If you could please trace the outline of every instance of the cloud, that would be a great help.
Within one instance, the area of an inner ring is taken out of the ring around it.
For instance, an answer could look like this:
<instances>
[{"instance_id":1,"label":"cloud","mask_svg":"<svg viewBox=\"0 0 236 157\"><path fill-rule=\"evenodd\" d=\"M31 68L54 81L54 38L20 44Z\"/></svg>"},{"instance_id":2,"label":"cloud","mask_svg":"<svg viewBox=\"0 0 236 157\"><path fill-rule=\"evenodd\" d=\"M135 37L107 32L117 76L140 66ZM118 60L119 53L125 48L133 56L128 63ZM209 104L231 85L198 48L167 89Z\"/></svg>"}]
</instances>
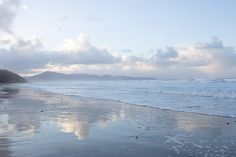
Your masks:
<instances>
[{"instance_id":1,"label":"cloud","mask_svg":"<svg viewBox=\"0 0 236 157\"><path fill-rule=\"evenodd\" d=\"M4 48L0 49L0 67L16 71L21 73L32 72L41 72L47 70L69 72L69 73L78 72L100 74L128 75L149 76L154 76L160 78L186 78L219 77L236 77L236 52L234 48L229 46L225 46L222 41L215 38L208 42L204 42L178 47L168 47L161 49L153 50L143 54L128 51L124 52L118 52L102 47L98 47L92 44L88 36L84 34L80 34L77 38L67 39L57 48L53 50L48 50L43 47L43 45L38 37L32 37L24 39L20 38L6 38L0 41L2 45L7 44L9 48Z\"/></svg>"},{"instance_id":2,"label":"cloud","mask_svg":"<svg viewBox=\"0 0 236 157\"><path fill-rule=\"evenodd\" d=\"M38 37L22 38L15 37L15 36L12 32L13 21L20 6L20 0L0 0L0 30L10 36L6 37L0 37L0 67L20 72L41 71L50 69L58 71L63 69L64 72L76 72L78 71L96 73L96 72L117 74L140 75L147 75L165 78L207 77L236 77L236 52L234 47L224 45L223 41L214 36L209 42L199 42L195 44L178 47L172 47L170 46L163 49L151 49L146 53L138 53L133 50L126 49L116 52L107 48L95 46L90 41L89 37L84 34L80 34L77 38L67 39L57 48L53 50L49 50L44 48L42 43ZM102 22L103 20L97 16L90 16L85 17L85 20L96 22ZM69 16L62 16L57 19L59 21L65 21L69 20ZM27 9L27 6L22 6L23 11Z\"/></svg>"},{"instance_id":3,"label":"cloud","mask_svg":"<svg viewBox=\"0 0 236 157\"><path fill-rule=\"evenodd\" d=\"M123 49L120 51L127 53L131 53L134 52L130 49Z\"/></svg>"},{"instance_id":4,"label":"cloud","mask_svg":"<svg viewBox=\"0 0 236 157\"><path fill-rule=\"evenodd\" d=\"M13 20L15 17L17 10L20 5L20 1L18 0L1 0L0 3L0 29L3 31L10 33L11 31Z\"/></svg>"},{"instance_id":5,"label":"cloud","mask_svg":"<svg viewBox=\"0 0 236 157\"><path fill-rule=\"evenodd\" d=\"M35 36L25 39L17 39L14 44L12 44L9 51L16 52L31 53L31 52L40 50L42 48L42 44L39 38Z\"/></svg>"},{"instance_id":6,"label":"cloud","mask_svg":"<svg viewBox=\"0 0 236 157\"><path fill-rule=\"evenodd\" d=\"M0 66L6 68L16 71L22 72L23 71L28 71L34 69L41 68L45 67L50 64L53 65L61 65L65 66L77 64L89 65L102 64L114 64L120 61L119 58L113 56L109 50L102 48L98 48L92 45L88 37L82 34L77 37L79 38L73 39L69 39L65 40L63 44L59 48L55 50L45 50L41 42L38 37L33 37L25 39L15 39L15 41L8 49L4 48L5 49L0 49Z\"/></svg>"},{"instance_id":7,"label":"cloud","mask_svg":"<svg viewBox=\"0 0 236 157\"><path fill-rule=\"evenodd\" d=\"M14 42L15 38L12 36L8 36L0 38L0 46L3 46L8 45Z\"/></svg>"},{"instance_id":8,"label":"cloud","mask_svg":"<svg viewBox=\"0 0 236 157\"><path fill-rule=\"evenodd\" d=\"M118 62L119 62L119 58L115 58L107 49L103 48L99 48L95 46L92 45L88 36L84 34L80 34L77 38L73 39L66 39L63 44L59 47L57 51L61 54L62 60L60 60L64 63L73 64L112 64Z\"/></svg>"},{"instance_id":9,"label":"cloud","mask_svg":"<svg viewBox=\"0 0 236 157\"><path fill-rule=\"evenodd\" d=\"M22 71L31 69L43 66L47 63L51 55L47 55L44 51L41 51L42 45L40 41L37 37L30 37L32 38L22 39L15 39L15 42L8 48L9 49L5 48L0 49L0 57L1 55L0 62L0 66L4 68L10 69L16 71Z\"/></svg>"},{"instance_id":10,"label":"cloud","mask_svg":"<svg viewBox=\"0 0 236 157\"><path fill-rule=\"evenodd\" d=\"M229 46L225 46L222 41L215 37L214 36L210 42L205 42L197 43L193 45L188 45L183 47L179 47L173 48L174 47L169 47L164 50L159 48L157 51L151 51L152 56L148 61L153 64L159 72L155 74L170 76L175 77L216 77L236 77L236 52L234 48Z\"/></svg>"},{"instance_id":11,"label":"cloud","mask_svg":"<svg viewBox=\"0 0 236 157\"><path fill-rule=\"evenodd\" d=\"M221 40L220 41L217 37L213 37L211 42L201 43L197 43L195 47L198 49L217 49L224 48L224 46Z\"/></svg>"},{"instance_id":12,"label":"cloud","mask_svg":"<svg viewBox=\"0 0 236 157\"><path fill-rule=\"evenodd\" d=\"M178 56L178 52L176 51L174 47L166 47L166 49L165 50L161 49L158 49L156 55L157 60L159 58L169 59L170 58L176 58Z\"/></svg>"},{"instance_id":13,"label":"cloud","mask_svg":"<svg viewBox=\"0 0 236 157\"><path fill-rule=\"evenodd\" d=\"M229 46L225 46L222 41L221 41L216 38L212 38L212 41L210 42L202 43L202 45L200 48L198 43L197 45L196 43L195 47L189 47L187 48L182 56L185 55L186 58L188 58L188 61L193 63L192 66L209 66L216 65L216 64L224 68L231 66L236 66L236 61L235 63L236 57L236 52L234 48ZM183 60L179 59L180 63L182 61L183 63ZM200 64L195 64L196 62Z\"/></svg>"},{"instance_id":14,"label":"cloud","mask_svg":"<svg viewBox=\"0 0 236 157\"><path fill-rule=\"evenodd\" d=\"M153 55L152 57L151 55L151 60L152 60L159 66L170 66L174 64L176 64L175 58L178 57L178 53L176 49L173 47L167 47L164 49L157 49L156 51L152 50L148 51L154 54Z\"/></svg>"}]
</instances>

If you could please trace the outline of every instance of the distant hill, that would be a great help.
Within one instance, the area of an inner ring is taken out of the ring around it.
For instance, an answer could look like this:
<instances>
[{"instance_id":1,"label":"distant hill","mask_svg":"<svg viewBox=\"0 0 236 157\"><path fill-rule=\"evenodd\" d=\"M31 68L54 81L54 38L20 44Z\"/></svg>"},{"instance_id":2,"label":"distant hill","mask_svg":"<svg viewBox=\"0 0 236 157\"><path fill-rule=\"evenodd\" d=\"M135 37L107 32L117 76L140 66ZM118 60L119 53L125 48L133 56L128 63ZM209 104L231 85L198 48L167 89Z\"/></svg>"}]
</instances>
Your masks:
<instances>
[{"instance_id":1,"label":"distant hill","mask_svg":"<svg viewBox=\"0 0 236 157\"><path fill-rule=\"evenodd\" d=\"M11 72L7 70L0 70L0 83L26 83L27 81L27 80L20 76L15 73Z\"/></svg>"},{"instance_id":2,"label":"distant hill","mask_svg":"<svg viewBox=\"0 0 236 157\"><path fill-rule=\"evenodd\" d=\"M68 81L85 80L156 80L156 78L148 77L137 77L121 76L103 75L102 76L98 75L82 74L67 74L52 72L47 71L47 72L40 73L40 74L29 77L25 77L30 81Z\"/></svg>"}]
</instances>

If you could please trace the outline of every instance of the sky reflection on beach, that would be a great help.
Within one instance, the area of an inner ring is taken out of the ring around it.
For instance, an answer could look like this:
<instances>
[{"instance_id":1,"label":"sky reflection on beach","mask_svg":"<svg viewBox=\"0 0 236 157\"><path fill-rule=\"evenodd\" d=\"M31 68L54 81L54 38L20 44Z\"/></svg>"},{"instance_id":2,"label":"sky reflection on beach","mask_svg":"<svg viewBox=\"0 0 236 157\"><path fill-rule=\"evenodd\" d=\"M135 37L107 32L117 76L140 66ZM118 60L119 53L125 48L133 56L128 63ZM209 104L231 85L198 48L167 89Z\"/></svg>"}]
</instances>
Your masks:
<instances>
[{"instance_id":1,"label":"sky reflection on beach","mask_svg":"<svg viewBox=\"0 0 236 157\"><path fill-rule=\"evenodd\" d=\"M171 154L180 155L192 153L193 155L199 152L205 153L213 155L217 153L231 155L236 153L234 149L236 142L236 123L234 123L234 118L227 118L203 115L191 113L177 112L166 110L161 110L143 106L131 105L125 103L109 100L71 97L43 92L29 89L22 89L5 104L1 104L0 115L0 155L4 157L13 156L31 156L30 153L36 152L35 156L43 156L47 154L52 154L55 156L63 156L62 149L70 150L70 156L76 156L79 152L84 157L88 150L102 148L112 148L105 151L110 155L112 149L130 149L134 147L137 152L132 151L131 154L141 156L143 151L149 150L154 156L159 149L164 147L163 152ZM112 147L113 144L117 144L117 148ZM223 151L218 152L219 149Z\"/></svg>"}]
</instances>

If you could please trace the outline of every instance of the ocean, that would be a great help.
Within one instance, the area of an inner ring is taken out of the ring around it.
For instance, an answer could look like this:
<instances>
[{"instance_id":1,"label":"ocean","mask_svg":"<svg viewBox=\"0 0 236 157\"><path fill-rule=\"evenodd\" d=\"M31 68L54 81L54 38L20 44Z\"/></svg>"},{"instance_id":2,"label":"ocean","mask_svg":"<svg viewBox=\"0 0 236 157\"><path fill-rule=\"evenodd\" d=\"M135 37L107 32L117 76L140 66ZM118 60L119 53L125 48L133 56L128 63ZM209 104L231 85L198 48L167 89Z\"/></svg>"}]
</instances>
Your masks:
<instances>
[{"instance_id":1,"label":"ocean","mask_svg":"<svg viewBox=\"0 0 236 157\"><path fill-rule=\"evenodd\" d=\"M45 90L51 92L78 97L83 97L105 99L110 99L138 105L145 105L162 109L166 109L178 111L191 112L213 115L236 117L236 79L226 79L208 80L201 79L197 80L146 80L140 81L126 80L104 81L83 81L61 82L46 82L28 83L23 86L36 88Z\"/></svg>"}]
</instances>

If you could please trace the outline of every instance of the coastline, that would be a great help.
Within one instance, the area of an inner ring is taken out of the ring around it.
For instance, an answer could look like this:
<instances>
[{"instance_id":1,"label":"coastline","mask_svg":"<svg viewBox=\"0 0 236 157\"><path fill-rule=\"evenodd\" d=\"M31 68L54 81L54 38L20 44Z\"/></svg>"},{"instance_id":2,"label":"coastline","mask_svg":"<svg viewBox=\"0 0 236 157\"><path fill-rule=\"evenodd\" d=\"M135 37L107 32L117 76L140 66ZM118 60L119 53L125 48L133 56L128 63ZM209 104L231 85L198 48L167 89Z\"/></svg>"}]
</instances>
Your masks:
<instances>
[{"instance_id":1,"label":"coastline","mask_svg":"<svg viewBox=\"0 0 236 157\"><path fill-rule=\"evenodd\" d=\"M15 156L108 156L218 156L236 156L236 147L236 118L228 117L206 115L195 113L181 112L155 108L147 106L142 106L129 104L118 101L86 98L81 97L79 98L46 92L41 90L21 88L12 93L4 94L10 96L2 98L8 101L5 103L1 103L0 116L0 123L1 127L0 134L0 156L6 157Z\"/></svg>"},{"instance_id":2,"label":"coastline","mask_svg":"<svg viewBox=\"0 0 236 157\"><path fill-rule=\"evenodd\" d=\"M190 111L178 110L167 108L163 108L156 106L149 105L137 103L132 103L117 99L101 98L98 97L98 98L91 97L78 95L74 95L72 94L68 95L61 93L59 93L55 92L40 88L34 87L26 87L24 86L23 88L33 89L34 90L49 93L59 95L67 96L72 98L81 99L91 99L99 101L109 101L116 102L129 105L134 105L138 106L151 108L160 110L169 111L179 112L188 113L204 115L209 116L216 116L230 118L236 118L236 116L219 114L207 113L198 112Z\"/></svg>"},{"instance_id":3,"label":"coastline","mask_svg":"<svg viewBox=\"0 0 236 157\"><path fill-rule=\"evenodd\" d=\"M207 114L208 115L218 115L223 116L236 117L236 107L235 90L236 84L231 82L227 83L211 82L207 81L202 83L197 81L193 83L192 81L184 82L166 81L168 82L163 83L163 81L144 81L138 82L128 81L109 81L105 82L101 81L84 81L70 82L64 81L66 82L57 82L51 83L45 82L31 83L23 85L24 86L32 88L41 89L50 92L67 95L82 97L116 100L132 104L144 105L164 109L187 112Z\"/></svg>"}]
</instances>

